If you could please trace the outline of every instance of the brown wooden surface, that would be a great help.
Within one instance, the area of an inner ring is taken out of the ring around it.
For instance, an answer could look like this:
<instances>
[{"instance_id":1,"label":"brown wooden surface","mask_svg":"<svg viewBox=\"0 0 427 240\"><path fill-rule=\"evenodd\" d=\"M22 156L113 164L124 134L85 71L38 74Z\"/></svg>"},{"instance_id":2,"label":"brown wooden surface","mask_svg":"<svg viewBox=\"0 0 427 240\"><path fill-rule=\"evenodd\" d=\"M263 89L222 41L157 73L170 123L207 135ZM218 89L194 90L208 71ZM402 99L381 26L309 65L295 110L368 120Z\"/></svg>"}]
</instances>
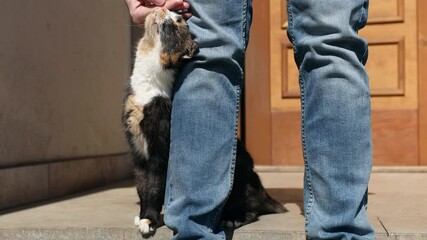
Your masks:
<instances>
[{"instance_id":1,"label":"brown wooden surface","mask_svg":"<svg viewBox=\"0 0 427 240\"><path fill-rule=\"evenodd\" d=\"M373 164L379 166L414 166L418 165L418 146L417 131L418 115L417 110L407 109L402 110L377 110L372 112L372 128L373 150Z\"/></svg>"},{"instance_id":2,"label":"brown wooden surface","mask_svg":"<svg viewBox=\"0 0 427 240\"><path fill-rule=\"evenodd\" d=\"M373 132L372 136L373 142L373 153L374 165L389 166L404 166L402 165L413 166L418 165L418 149L417 134L417 110L378 110L372 112ZM302 147L300 139L301 137L301 123L299 111L278 111L273 113L272 118L272 165L289 165L291 166L303 164Z\"/></svg>"},{"instance_id":3,"label":"brown wooden surface","mask_svg":"<svg viewBox=\"0 0 427 240\"><path fill-rule=\"evenodd\" d=\"M379 0L370 2L369 23L360 33L369 43L370 54L367 67L370 76L374 151L374 165L410 165L427 164L427 150L422 146L427 146L427 100L422 98L422 93L427 91L427 82L421 79L427 79L426 61L427 57L427 18L421 13L417 15L417 9L427 9L427 1L419 0ZM262 1L254 1L255 9L262 7L255 16L252 32L247 66L246 111L246 139L249 150L253 155L257 164L289 165L302 165L300 126L300 105L298 79L298 73L293 58L292 48L286 36L286 0L269 0L269 4Z\"/></svg>"},{"instance_id":4,"label":"brown wooden surface","mask_svg":"<svg viewBox=\"0 0 427 240\"><path fill-rule=\"evenodd\" d=\"M270 107L269 94L269 84L270 74L269 67L270 63L269 14L269 1L257 0L253 2L254 11L249 44L247 52L246 63L245 98L246 109L245 114L246 114L245 121L246 130L245 135L245 143L249 151L256 160L257 164L267 165L271 164L271 149Z\"/></svg>"},{"instance_id":5,"label":"brown wooden surface","mask_svg":"<svg viewBox=\"0 0 427 240\"><path fill-rule=\"evenodd\" d=\"M427 91L427 1L423 0L418 0L418 49L419 75L419 93L420 91L419 100L419 135L420 165L427 165L427 99L426 95Z\"/></svg>"},{"instance_id":6,"label":"brown wooden surface","mask_svg":"<svg viewBox=\"0 0 427 240\"><path fill-rule=\"evenodd\" d=\"M302 145L301 140L301 115L299 111L274 111L272 117L272 161L273 165L303 165Z\"/></svg>"}]
</instances>

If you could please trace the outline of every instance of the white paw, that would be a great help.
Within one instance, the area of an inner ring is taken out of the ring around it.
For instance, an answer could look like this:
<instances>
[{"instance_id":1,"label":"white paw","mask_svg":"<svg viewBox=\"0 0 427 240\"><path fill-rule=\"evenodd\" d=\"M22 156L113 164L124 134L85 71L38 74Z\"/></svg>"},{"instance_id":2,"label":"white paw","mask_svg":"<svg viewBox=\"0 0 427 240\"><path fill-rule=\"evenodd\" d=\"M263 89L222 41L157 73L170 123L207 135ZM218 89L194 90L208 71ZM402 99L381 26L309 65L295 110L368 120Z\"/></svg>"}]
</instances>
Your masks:
<instances>
[{"instance_id":1,"label":"white paw","mask_svg":"<svg viewBox=\"0 0 427 240\"><path fill-rule=\"evenodd\" d=\"M231 221L225 221L225 224L224 225L228 228L233 228L234 226L233 222Z\"/></svg>"},{"instance_id":2,"label":"white paw","mask_svg":"<svg viewBox=\"0 0 427 240\"><path fill-rule=\"evenodd\" d=\"M151 222L149 219L140 219L137 215L134 219L134 223L138 228L141 233L141 234L146 235L152 235L155 230L154 228L150 226Z\"/></svg>"},{"instance_id":3,"label":"white paw","mask_svg":"<svg viewBox=\"0 0 427 240\"><path fill-rule=\"evenodd\" d=\"M236 221L224 221L222 222L222 226L223 226L227 228L238 228L244 225L242 222Z\"/></svg>"},{"instance_id":4,"label":"white paw","mask_svg":"<svg viewBox=\"0 0 427 240\"><path fill-rule=\"evenodd\" d=\"M234 221L234 227L237 228L238 228L244 225L243 223L238 221Z\"/></svg>"}]
</instances>

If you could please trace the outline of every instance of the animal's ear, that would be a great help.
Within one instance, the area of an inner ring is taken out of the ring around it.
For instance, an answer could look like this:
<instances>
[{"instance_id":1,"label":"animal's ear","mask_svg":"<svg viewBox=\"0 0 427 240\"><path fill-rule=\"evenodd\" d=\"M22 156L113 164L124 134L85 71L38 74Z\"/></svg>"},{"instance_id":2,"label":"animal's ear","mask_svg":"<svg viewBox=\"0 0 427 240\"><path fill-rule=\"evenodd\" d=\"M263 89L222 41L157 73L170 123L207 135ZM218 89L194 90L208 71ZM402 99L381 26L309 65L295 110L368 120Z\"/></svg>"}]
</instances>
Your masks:
<instances>
[{"instance_id":1,"label":"animal's ear","mask_svg":"<svg viewBox=\"0 0 427 240\"><path fill-rule=\"evenodd\" d=\"M198 43L194 41L191 41L191 42L187 48L185 54L181 57L184 59L191 59L196 51L198 47Z\"/></svg>"}]
</instances>

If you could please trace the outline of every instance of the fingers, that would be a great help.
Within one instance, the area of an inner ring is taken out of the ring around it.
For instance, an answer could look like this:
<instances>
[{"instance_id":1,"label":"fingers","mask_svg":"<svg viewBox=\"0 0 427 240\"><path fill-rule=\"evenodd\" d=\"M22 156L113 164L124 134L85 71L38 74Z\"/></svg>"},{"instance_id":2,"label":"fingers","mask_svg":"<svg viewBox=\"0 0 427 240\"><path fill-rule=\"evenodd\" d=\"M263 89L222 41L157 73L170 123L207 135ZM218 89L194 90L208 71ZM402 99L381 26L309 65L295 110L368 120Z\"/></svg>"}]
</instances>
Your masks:
<instances>
[{"instance_id":1,"label":"fingers","mask_svg":"<svg viewBox=\"0 0 427 240\"><path fill-rule=\"evenodd\" d=\"M125 0L126 3L129 9L132 20L134 22L142 27L143 27L145 20L146 16L152 12L156 6L155 3L151 3L156 1L158 3L162 2L164 6L165 0Z\"/></svg>"},{"instance_id":2,"label":"fingers","mask_svg":"<svg viewBox=\"0 0 427 240\"><path fill-rule=\"evenodd\" d=\"M164 0L146 0L146 2L148 2L156 6L162 6L164 5L166 1Z\"/></svg>"},{"instance_id":3,"label":"fingers","mask_svg":"<svg viewBox=\"0 0 427 240\"><path fill-rule=\"evenodd\" d=\"M189 4L184 2L183 0L169 0L168 2L167 0L164 6L168 9L173 11L180 10L184 8L186 3L188 7L189 5Z\"/></svg>"},{"instance_id":4,"label":"fingers","mask_svg":"<svg viewBox=\"0 0 427 240\"><path fill-rule=\"evenodd\" d=\"M185 10L189 10L190 6L190 4L189 3L182 0L168 0L167 2L166 0L165 7L168 9L172 11L180 11ZM191 17L191 13L189 11L185 12L185 11L183 12L185 13L181 14L184 18L189 19L187 18Z\"/></svg>"},{"instance_id":5,"label":"fingers","mask_svg":"<svg viewBox=\"0 0 427 240\"><path fill-rule=\"evenodd\" d=\"M190 6L189 3L182 0L125 0L130 12L133 22L143 26L146 16L152 12L153 12L155 7L164 7L172 11L176 11L189 10ZM187 19L191 17L191 13L187 11L183 11L185 12L180 15Z\"/></svg>"},{"instance_id":6,"label":"fingers","mask_svg":"<svg viewBox=\"0 0 427 240\"><path fill-rule=\"evenodd\" d=\"M145 12L142 11L143 7L144 9L143 2L144 1L136 0L125 0L126 3L128 8L133 22L137 23L138 24L143 24L145 17L146 17Z\"/></svg>"}]
</instances>

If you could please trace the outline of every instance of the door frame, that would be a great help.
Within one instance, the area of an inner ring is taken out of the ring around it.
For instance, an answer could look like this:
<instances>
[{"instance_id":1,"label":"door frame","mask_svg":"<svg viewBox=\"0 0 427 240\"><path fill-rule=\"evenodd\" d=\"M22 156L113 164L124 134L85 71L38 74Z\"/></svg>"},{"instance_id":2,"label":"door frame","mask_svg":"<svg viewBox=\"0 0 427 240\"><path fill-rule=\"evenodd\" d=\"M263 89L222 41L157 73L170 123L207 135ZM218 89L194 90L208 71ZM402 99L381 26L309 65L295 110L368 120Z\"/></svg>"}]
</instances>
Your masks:
<instances>
[{"instance_id":1,"label":"door frame","mask_svg":"<svg viewBox=\"0 0 427 240\"><path fill-rule=\"evenodd\" d=\"M417 8L418 14L417 18L418 24L418 67L418 92L419 100L418 98L419 120L419 165L427 165L427 101L427 97L423 95L427 92L427 68L420 66L427 66L427 17L425 9L427 9L427 1L423 0L417 0Z\"/></svg>"},{"instance_id":2,"label":"door frame","mask_svg":"<svg viewBox=\"0 0 427 240\"><path fill-rule=\"evenodd\" d=\"M246 76L245 81L245 124L245 144L258 165L272 165L271 144L271 124L270 101L270 33L270 1L260 0L253 0L253 17L254 21L252 23L249 44L247 51L245 67ZM251 106L249 109L247 106Z\"/></svg>"}]
</instances>

